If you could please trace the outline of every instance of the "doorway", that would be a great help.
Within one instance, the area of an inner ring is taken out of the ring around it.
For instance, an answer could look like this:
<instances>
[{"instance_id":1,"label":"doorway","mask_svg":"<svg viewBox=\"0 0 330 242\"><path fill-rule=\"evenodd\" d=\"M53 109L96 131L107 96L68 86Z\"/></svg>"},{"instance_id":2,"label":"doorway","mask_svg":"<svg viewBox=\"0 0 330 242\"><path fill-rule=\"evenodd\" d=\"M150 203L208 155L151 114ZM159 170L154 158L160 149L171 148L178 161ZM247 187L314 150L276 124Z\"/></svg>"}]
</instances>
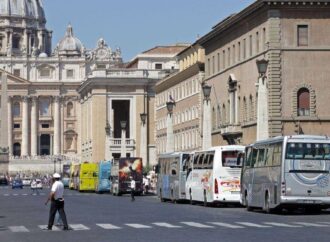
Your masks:
<instances>
[{"instance_id":1,"label":"doorway","mask_svg":"<svg viewBox=\"0 0 330 242\"><path fill-rule=\"evenodd\" d=\"M16 156L21 156L21 144L19 143L14 143L13 148L13 155Z\"/></svg>"},{"instance_id":2,"label":"doorway","mask_svg":"<svg viewBox=\"0 0 330 242\"><path fill-rule=\"evenodd\" d=\"M40 137L40 155L49 155L51 154L50 150L51 152L51 138L50 134L42 134Z\"/></svg>"},{"instance_id":3,"label":"doorway","mask_svg":"<svg viewBox=\"0 0 330 242\"><path fill-rule=\"evenodd\" d=\"M128 100L114 100L112 101L112 105L114 120L114 138L121 138L121 126L120 122L122 121L126 121L126 138L130 138L130 101Z\"/></svg>"}]
</instances>

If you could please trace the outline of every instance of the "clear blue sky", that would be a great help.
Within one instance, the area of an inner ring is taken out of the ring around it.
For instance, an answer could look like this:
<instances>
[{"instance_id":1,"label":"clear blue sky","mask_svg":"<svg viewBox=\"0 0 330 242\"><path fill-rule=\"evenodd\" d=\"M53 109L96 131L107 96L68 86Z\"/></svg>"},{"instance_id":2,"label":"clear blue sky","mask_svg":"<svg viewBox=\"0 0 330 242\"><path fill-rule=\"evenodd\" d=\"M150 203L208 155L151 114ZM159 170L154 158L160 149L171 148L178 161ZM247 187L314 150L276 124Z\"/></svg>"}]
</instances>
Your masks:
<instances>
[{"instance_id":1,"label":"clear blue sky","mask_svg":"<svg viewBox=\"0 0 330 242\"><path fill-rule=\"evenodd\" d=\"M109 46L113 49L117 47L121 48L124 61L128 61L138 54L157 45L166 45L180 42L191 43L196 40L197 35L202 36L210 31L213 26L224 18L233 13L237 13L255 1L253 0L43 0L47 22L47 28L53 31L53 48L64 35L68 22L73 25L75 36L79 38L87 49L95 48L98 38L103 37Z\"/></svg>"}]
</instances>

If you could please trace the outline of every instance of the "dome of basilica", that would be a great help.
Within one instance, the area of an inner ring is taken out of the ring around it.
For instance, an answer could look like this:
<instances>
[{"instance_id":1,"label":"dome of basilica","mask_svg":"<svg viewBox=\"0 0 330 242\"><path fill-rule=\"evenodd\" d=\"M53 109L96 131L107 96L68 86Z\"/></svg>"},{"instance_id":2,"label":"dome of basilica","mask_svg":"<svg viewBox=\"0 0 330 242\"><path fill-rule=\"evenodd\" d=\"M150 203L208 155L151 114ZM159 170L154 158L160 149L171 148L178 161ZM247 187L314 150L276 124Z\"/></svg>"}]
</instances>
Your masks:
<instances>
[{"instance_id":1,"label":"dome of basilica","mask_svg":"<svg viewBox=\"0 0 330 242\"><path fill-rule=\"evenodd\" d=\"M0 0L0 17L20 17L24 18L37 19L45 21L45 16L43 7L42 2L41 0Z\"/></svg>"},{"instance_id":2,"label":"dome of basilica","mask_svg":"<svg viewBox=\"0 0 330 242\"><path fill-rule=\"evenodd\" d=\"M81 55L81 54L83 50L83 46L81 42L78 38L74 37L73 33L73 29L71 25L70 24L67 28L66 34L64 38L59 42L58 46L58 50L59 55L65 55L69 56L76 55Z\"/></svg>"}]
</instances>

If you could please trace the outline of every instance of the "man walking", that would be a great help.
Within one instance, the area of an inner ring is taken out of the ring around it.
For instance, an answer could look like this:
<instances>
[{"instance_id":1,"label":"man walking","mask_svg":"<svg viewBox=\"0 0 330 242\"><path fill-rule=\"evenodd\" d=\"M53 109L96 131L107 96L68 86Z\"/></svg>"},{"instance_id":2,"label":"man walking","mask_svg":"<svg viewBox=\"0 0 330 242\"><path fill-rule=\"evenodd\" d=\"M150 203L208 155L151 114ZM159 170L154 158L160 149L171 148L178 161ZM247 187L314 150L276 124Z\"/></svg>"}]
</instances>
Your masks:
<instances>
[{"instance_id":1,"label":"man walking","mask_svg":"<svg viewBox=\"0 0 330 242\"><path fill-rule=\"evenodd\" d=\"M134 195L136 187L136 183L133 177L132 176L130 177L131 181L130 185L131 191L131 200L132 202L135 201Z\"/></svg>"},{"instance_id":2,"label":"man walking","mask_svg":"<svg viewBox=\"0 0 330 242\"><path fill-rule=\"evenodd\" d=\"M47 201L46 201L45 205L47 205L48 201L51 201L51 205L50 209L48 227L47 225L47 230L52 230L52 226L53 226L56 213L58 211L63 222L64 226L63 230L69 230L69 229L64 208L64 201L63 196L64 188L63 184L60 180L60 175L56 172L53 176L53 177L55 181L52 186L50 194Z\"/></svg>"}]
</instances>

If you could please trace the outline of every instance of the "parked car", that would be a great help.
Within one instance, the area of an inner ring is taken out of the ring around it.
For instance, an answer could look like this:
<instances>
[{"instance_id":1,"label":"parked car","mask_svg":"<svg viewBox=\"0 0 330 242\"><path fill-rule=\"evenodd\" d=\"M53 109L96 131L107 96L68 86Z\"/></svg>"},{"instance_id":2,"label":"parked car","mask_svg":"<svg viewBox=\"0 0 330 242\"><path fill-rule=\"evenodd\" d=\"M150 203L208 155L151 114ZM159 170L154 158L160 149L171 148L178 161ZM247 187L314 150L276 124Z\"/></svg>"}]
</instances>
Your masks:
<instances>
[{"instance_id":1,"label":"parked car","mask_svg":"<svg viewBox=\"0 0 330 242\"><path fill-rule=\"evenodd\" d=\"M38 189L42 189L43 187L41 179L36 179L36 188Z\"/></svg>"},{"instance_id":2,"label":"parked car","mask_svg":"<svg viewBox=\"0 0 330 242\"><path fill-rule=\"evenodd\" d=\"M8 185L8 181L6 177L5 176L1 176L0 179L0 185Z\"/></svg>"},{"instance_id":3,"label":"parked car","mask_svg":"<svg viewBox=\"0 0 330 242\"><path fill-rule=\"evenodd\" d=\"M23 178L22 182L24 186L30 186L31 184L31 178Z\"/></svg>"},{"instance_id":4,"label":"parked car","mask_svg":"<svg viewBox=\"0 0 330 242\"><path fill-rule=\"evenodd\" d=\"M21 179L14 179L12 182L12 189L18 188L23 189L23 183Z\"/></svg>"},{"instance_id":5,"label":"parked car","mask_svg":"<svg viewBox=\"0 0 330 242\"><path fill-rule=\"evenodd\" d=\"M42 189L43 187L41 179L33 179L31 183L31 189Z\"/></svg>"}]
</instances>

